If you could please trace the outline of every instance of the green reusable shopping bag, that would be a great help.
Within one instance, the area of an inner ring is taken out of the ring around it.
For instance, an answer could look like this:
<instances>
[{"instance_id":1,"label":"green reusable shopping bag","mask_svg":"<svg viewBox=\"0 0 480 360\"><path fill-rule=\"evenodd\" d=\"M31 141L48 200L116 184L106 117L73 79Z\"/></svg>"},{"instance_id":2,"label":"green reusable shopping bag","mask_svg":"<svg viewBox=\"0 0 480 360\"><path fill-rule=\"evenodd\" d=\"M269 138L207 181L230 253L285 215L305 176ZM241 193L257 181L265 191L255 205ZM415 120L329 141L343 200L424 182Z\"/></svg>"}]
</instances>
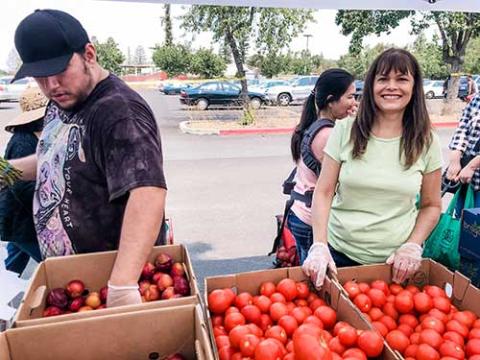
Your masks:
<instances>
[{"instance_id":1,"label":"green reusable shopping bag","mask_svg":"<svg viewBox=\"0 0 480 360\"><path fill-rule=\"evenodd\" d=\"M460 264L460 256L458 250L461 227L461 220L454 217L453 213L462 187L460 187L455 194L450 203L446 212L441 214L438 224L436 226L425 242L423 254L423 258L430 258L444 265L453 270L458 269ZM463 209L474 208L474 195L472 187L468 184L465 201Z\"/></svg>"}]
</instances>

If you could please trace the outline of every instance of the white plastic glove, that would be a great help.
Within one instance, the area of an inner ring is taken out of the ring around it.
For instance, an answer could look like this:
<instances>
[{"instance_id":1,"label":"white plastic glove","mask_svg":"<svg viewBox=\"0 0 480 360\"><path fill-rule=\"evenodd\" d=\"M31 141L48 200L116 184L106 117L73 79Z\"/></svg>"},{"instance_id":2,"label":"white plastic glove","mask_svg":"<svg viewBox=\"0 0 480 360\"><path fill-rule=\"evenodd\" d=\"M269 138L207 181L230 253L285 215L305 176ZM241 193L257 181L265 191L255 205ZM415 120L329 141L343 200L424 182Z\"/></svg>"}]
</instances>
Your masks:
<instances>
[{"instance_id":1,"label":"white plastic glove","mask_svg":"<svg viewBox=\"0 0 480 360\"><path fill-rule=\"evenodd\" d=\"M411 276L417 271L421 264L423 248L419 245L415 243L410 242L406 242L399 247L386 261L387 264L393 264L393 281L397 283L402 283Z\"/></svg>"},{"instance_id":2,"label":"white plastic glove","mask_svg":"<svg viewBox=\"0 0 480 360\"><path fill-rule=\"evenodd\" d=\"M127 305L138 304L142 303L141 296L139 290L138 285L122 286L112 285L109 281L108 285L107 308L120 306Z\"/></svg>"},{"instance_id":3,"label":"white plastic glove","mask_svg":"<svg viewBox=\"0 0 480 360\"><path fill-rule=\"evenodd\" d=\"M323 243L314 243L310 248L307 257L302 265L302 269L307 276L309 276L315 287L318 289L323 285L324 280L327 270L327 266L332 271L336 273L337 271L335 264L330 252L327 244Z\"/></svg>"}]
</instances>

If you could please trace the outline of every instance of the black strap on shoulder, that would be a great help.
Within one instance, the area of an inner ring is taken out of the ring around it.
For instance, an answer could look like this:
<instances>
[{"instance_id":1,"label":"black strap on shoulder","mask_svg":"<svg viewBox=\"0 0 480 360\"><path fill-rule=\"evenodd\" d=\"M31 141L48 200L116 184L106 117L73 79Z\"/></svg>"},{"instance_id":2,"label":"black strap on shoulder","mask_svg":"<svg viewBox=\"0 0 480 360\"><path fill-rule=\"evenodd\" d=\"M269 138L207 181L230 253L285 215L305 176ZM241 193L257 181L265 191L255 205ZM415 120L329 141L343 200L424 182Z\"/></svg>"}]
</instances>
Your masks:
<instances>
[{"instance_id":1,"label":"black strap on shoulder","mask_svg":"<svg viewBox=\"0 0 480 360\"><path fill-rule=\"evenodd\" d=\"M303 136L301 144L301 156L303 161L307 167L311 170L318 176L321 170L321 163L318 161L313 152L311 146L315 137L320 130L327 127L334 127L334 121L327 119L318 119L306 130Z\"/></svg>"},{"instance_id":2,"label":"black strap on shoulder","mask_svg":"<svg viewBox=\"0 0 480 360\"><path fill-rule=\"evenodd\" d=\"M282 185L283 190L283 194L288 195L290 195L292 192L294 188L296 183L295 184L294 179L296 174L297 168L295 167L290 173L288 177L284 181Z\"/></svg>"}]
</instances>

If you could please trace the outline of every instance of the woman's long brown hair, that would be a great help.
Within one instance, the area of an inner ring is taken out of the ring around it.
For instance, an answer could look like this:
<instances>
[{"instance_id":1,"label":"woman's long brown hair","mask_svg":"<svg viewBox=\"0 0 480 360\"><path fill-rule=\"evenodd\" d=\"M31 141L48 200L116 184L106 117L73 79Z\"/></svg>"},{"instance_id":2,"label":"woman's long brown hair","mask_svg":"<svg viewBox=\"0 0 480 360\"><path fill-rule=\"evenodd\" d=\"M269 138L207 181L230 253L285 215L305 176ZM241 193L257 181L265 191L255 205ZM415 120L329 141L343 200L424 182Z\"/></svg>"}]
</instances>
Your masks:
<instances>
[{"instance_id":1,"label":"woman's long brown hair","mask_svg":"<svg viewBox=\"0 0 480 360\"><path fill-rule=\"evenodd\" d=\"M388 75L392 70L405 74L411 74L414 79L414 84L412 97L405 110L402 123L403 127L400 148L399 159L402 160L402 154L404 157L404 166L408 169L416 162L423 152L430 144L432 140L431 124L425 101L422 76L420 67L414 56L406 50L390 48L379 55L372 64L366 76L363 93L359 108L358 114L352 126L351 133L351 140L353 143L352 158L358 159L365 153L375 119L378 110L375 103L373 91L375 76L379 74Z\"/></svg>"}]
</instances>

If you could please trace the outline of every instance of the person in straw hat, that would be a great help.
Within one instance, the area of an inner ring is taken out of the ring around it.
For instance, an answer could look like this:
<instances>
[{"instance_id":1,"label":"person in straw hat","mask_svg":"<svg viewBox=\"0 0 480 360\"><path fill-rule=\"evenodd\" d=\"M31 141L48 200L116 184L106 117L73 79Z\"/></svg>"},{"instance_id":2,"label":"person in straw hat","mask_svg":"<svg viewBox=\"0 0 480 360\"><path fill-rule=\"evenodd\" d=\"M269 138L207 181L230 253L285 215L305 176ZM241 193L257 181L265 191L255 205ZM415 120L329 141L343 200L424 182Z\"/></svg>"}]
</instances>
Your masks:
<instances>
[{"instance_id":1,"label":"person in straw hat","mask_svg":"<svg viewBox=\"0 0 480 360\"><path fill-rule=\"evenodd\" d=\"M21 274L27 265L30 258L38 262L42 260L33 220L32 207L35 181L19 181L7 190L0 193L0 240L8 242L7 248L8 254L5 263L7 270ZM22 112L5 125L5 130L13 134L8 143L5 153L5 159L11 159L20 158L35 153L38 141L43 125L43 119L48 101L37 86L26 90L21 96L19 101Z\"/></svg>"}]
</instances>

